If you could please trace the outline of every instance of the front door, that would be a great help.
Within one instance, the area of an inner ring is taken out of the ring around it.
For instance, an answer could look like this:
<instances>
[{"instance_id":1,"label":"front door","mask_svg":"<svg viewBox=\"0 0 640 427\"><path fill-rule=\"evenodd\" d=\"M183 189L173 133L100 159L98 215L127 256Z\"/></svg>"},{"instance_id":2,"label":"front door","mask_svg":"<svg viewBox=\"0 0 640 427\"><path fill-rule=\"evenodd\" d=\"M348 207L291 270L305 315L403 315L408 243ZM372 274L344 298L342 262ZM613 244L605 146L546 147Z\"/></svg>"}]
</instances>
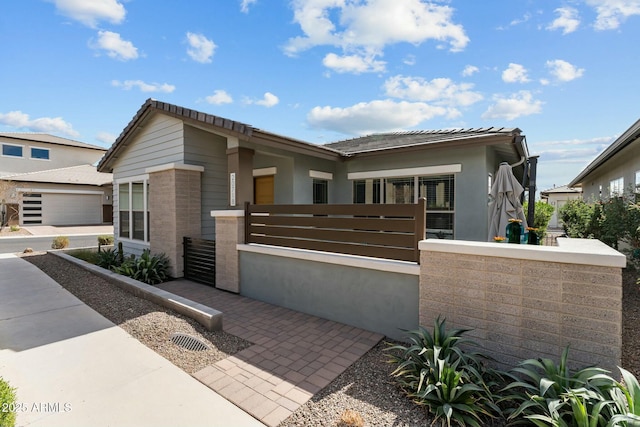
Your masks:
<instances>
[{"instance_id":1,"label":"front door","mask_svg":"<svg viewBox=\"0 0 640 427\"><path fill-rule=\"evenodd\" d=\"M270 175L268 176L262 176L254 178L254 204L274 204L274 175Z\"/></svg>"}]
</instances>

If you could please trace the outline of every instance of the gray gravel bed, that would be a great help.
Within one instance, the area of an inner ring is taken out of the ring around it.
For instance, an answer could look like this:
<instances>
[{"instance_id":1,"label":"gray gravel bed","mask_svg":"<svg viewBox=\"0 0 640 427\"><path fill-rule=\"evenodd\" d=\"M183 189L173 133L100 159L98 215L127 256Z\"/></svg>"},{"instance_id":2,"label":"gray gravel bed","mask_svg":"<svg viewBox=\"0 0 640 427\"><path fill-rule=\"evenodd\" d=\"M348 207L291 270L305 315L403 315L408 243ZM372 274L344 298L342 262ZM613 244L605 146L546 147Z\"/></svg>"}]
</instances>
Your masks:
<instances>
[{"instance_id":1,"label":"gray gravel bed","mask_svg":"<svg viewBox=\"0 0 640 427\"><path fill-rule=\"evenodd\" d=\"M158 353L185 371L191 374L250 346L250 342L225 332L210 332L193 320L144 299L139 298L95 275L79 267L51 254L35 254L22 257L35 265L83 302L126 331L145 345ZM198 338L210 345L211 349L203 351L190 351L176 345L169 339L173 333L185 333Z\"/></svg>"}]
</instances>

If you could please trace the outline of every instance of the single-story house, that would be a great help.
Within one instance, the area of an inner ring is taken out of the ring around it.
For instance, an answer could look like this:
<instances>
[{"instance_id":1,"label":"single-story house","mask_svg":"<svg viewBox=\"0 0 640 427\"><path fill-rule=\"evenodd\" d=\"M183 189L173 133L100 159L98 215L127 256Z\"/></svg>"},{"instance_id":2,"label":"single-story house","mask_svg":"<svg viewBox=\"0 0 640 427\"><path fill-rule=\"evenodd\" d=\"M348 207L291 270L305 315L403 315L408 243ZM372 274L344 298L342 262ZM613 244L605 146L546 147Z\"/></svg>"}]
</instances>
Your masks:
<instances>
[{"instance_id":1,"label":"single-story house","mask_svg":"<svg viewBox=\"0 0 640 427\"><path fill-rule=\"evenodd\" d=\"M548 225L549 228L562 228L562 221L559 217L559 211L568 201L582 198L582 193L580 188L571 188L565 185L562 186L554 187L541 192L541 200L554 207L554 211Z\"/></svg>"},{"instance_id":2,"label":"single-story house","mask_svg":"<svg viewBox=\"0 0 640 427\"><path fill-rule=\"evenodd\" d=\"M521 180L528 153L525 138L517 128L484 128L430 131L414 131L371 135L323 145L313 144L262 130L246 124L171 104L150 99L145 102L98 164L98 172L114 173L114 234L128 253L139 253L146 248L165 253L176 263L182 258L182 236L215 239L215 220L210 216L213 210L242 210L245 202L272 204L351 203L414 203L420 196L427 199L427 237L451 238L484 241L488 232L488 193L493 175L502 161L514 164L514 172Z\"/></svg>"},{"instance_id":3,"label":"single-story house","mask_svg":"<svg viewBox=\"0 0 640 427\"><path fill-rule=\"evenodd\" d=\"M11 222L21 225L92 225L112 222L112 186L113 176L109 173L98 173L95 165L106 152L105 148L48 134L36 133L0 133L0 180L11 183L11 191L5 196L12 205L11 212L18 212Z\"/></svg>"},{"instance_id":4,"label":"single-story house","mask_svg":"<svg viewBox=\"0 0 640 427\"><path fill-rule=\"evenodd\" d=\"M598 156L567 185L571 187L578 187L582 189L583 199L588 202L622 195L640 191L640 118Z\"/></svg>"}]
</instances>

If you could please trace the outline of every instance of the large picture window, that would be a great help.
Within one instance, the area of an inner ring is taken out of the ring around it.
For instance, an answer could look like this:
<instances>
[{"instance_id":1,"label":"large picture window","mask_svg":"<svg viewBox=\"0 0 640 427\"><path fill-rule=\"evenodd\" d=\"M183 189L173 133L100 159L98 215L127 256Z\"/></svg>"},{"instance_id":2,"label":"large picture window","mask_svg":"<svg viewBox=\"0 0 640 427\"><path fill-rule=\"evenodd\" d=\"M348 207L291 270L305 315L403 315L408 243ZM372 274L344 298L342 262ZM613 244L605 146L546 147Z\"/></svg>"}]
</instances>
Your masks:
<instances>
[{"instance_id":1,"label":"large picture window","mask_svg":"<svg viewBox=\"0 0 640 427\"><path fill-rule=\"evenodd\" d=\"M453 238L454 220L455 180L453 174L448 175L404 177L394 178L362 179L353 181L353 203L372 203L405 204L415 203L418 198L424 197L427 201L427 212L426 219L427 237Z\"/></svg>"},{"instance_id":2,"label":"large picture window","mask_svg":"<svg viewBox=\"0 0 640 427\"><path fill-rule=\"evenodd\" d=\"M121 182L118 186L119 226L119 237L146 242L149 242L149 222L148 199L148 181L144 179L141 181Z\"/></svg>"}]
</instances>

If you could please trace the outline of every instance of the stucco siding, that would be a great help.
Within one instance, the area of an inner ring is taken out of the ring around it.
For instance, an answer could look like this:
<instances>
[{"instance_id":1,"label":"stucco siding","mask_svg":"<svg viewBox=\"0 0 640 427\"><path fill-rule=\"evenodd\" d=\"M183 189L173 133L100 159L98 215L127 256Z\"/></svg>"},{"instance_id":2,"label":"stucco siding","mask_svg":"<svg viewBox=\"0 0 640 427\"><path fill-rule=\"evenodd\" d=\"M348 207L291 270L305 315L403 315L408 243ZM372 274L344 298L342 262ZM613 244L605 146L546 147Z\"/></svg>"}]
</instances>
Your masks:
<instances>
[{"instance_id":1,"label":"stucco siding","mask_svg":"<svg viewBox=\"0 0 640 427\"><path fill-rule=\"evenodd\" d=\"M227 157L226 153L227 143L226 138L186 125L184 131L185 145L185 163L204 167L204 171L201 175L201 228L202 238L209 239L215 239L215 223L209 212L213 210L227 209Z\"/></svg>"}]
</instances>

